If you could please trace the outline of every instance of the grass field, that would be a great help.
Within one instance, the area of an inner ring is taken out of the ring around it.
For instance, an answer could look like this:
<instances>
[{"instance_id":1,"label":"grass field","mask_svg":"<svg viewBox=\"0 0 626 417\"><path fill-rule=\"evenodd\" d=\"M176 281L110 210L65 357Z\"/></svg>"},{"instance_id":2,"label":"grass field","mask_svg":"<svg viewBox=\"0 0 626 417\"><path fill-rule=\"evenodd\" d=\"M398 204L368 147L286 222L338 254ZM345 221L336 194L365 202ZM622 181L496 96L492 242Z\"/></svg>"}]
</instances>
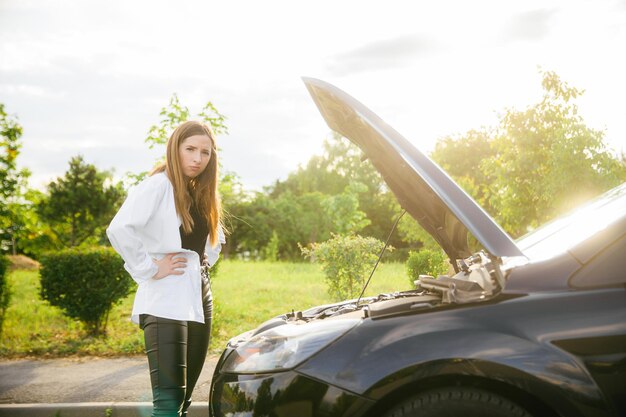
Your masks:
<instances>
[{"instance_id":1,"label":"grass field","mask_svg":"<svg viewBox=\"0 0 626 417\"><path fill-rule=\"evenodd\" d=\"M64 316L59 309L39 299L39 279L37 271L18 271L11 272L9 279L13 292L11 304L7 311L0 341L0 357L22 357L26 356L51 357L78 355L115 356L133 354L143 354L143 332L129 320L134 293L115 306L110 314L107 329L107 337L101 338L87 337L80 323ZM215 309L211 352L220 352L229 338L248 330L276 315L293 310L302 310L312 306L333 302L327 294L322 272L319 266L307 263L259 262L248 262L227 260L221 263L219 273L212 282ZM365 295L372 295L384 292L409 289L410 285L403 264L380 264Z\"/></svg>"}]
</instances>

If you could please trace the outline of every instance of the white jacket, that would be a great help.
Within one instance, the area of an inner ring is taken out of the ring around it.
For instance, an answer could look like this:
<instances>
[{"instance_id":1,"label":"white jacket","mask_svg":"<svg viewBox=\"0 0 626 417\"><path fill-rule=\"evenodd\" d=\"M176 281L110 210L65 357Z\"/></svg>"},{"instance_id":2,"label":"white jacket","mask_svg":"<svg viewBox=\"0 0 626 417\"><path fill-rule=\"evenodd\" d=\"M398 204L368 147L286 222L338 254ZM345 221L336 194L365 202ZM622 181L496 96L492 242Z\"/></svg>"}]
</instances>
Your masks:
<instances>
[{"instance_id":1,"label":"white jacket","mask_svg":"<svg viewBox=\"0 0 626 417\"><path fill-rule=\"evenodd\" d=\"M139 315L144 313L171 319L204 322L201 290L200 261L196 252L182 248L179 229L183 221L176 212L173 187L165 173L159 173L147 178L131 190L106 231L112 245L125 261L124 267L138 284L131 316L133 323L139 323ZM160 259L167 253L179 252L188 259L183 275L170 275L157 280L152 278L159 269L151 258ZM217 247L211 247L208 238L205 250L210 266L216 262L225 239L223 232L220 228Z\"/></svg>"}]
</instances>

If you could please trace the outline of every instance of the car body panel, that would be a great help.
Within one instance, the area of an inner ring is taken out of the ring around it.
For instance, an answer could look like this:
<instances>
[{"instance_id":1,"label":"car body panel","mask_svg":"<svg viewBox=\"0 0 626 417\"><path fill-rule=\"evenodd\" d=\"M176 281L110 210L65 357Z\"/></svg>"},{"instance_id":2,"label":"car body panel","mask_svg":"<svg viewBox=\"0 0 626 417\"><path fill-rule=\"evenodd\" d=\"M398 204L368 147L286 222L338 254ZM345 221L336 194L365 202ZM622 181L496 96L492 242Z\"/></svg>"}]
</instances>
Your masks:
<instances>
[{"instance_id":1,"label":"car body panel","mask_svg":"<svg viewBox=\"0 0 626 417\"><path fill-rule=\"evenodd\" d=\"M305 84L329 127L358 145L367 157L382 175L385 181L400 203L441 246L451 259L461 259L470 255L467 239L468 230L490 254L498 257L505 256L524 256L506 232L499 227L495 221L437 165L381 119L362 104L338 88L322 81L310 78L304 78Z\"/></svg>"},{"instance_id":2,"label":"car body panel","mask_svg":"<svg viewBox=\"0 0 626 417\"><path fill-rule=\"evenodd\" d=\"M611 242L620 238L626 229L626 182L581 205L566 215L557 218L537 228L530 233L516 240L517 245L532 262L552 258L566 252L570 254L582 264L588 263L592 259Z\"/></svg>"},{"instance_id":3,"label":"car body panel","mask_svg":"<svg viewBox=\"0 0 626 417\"><path fill-rule=\"evenodd\" d=\"M210 416L243 416L310 417L323 415L328 416L360 416L374 405L373 401L325 383L310 378L293 371L286 372L254 375L240 375L224 374L216 376L216 382L212 385L215 391L211 395L229 400L210 404Z\"/></svg>"},{"instance_id":4,"label":"car body panel","mask_svg":"<svg viewBox=\"0 0 626 417\"><path fill-rule=\"evenodd\" d=\"M529 263L520 268L513 268L508 274L506 284L506 293L525 293L542 291L565 291L569 290L568 280L575 272L581 268L581 264L569 253L564 253L553 258Z\"/></svg>"}]
</instances>

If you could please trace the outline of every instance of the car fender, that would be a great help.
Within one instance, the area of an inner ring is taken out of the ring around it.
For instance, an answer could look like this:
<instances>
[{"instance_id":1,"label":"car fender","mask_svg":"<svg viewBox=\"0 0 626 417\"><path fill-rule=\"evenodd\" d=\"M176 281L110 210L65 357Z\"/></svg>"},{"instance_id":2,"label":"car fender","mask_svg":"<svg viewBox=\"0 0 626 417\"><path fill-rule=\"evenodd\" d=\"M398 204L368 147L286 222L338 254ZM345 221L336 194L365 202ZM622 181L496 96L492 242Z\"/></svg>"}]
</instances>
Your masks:
<instances>
[{"instance_id":1,"label":"car fender","mask_svg":"<svg viewBox=\"0 0 626 417\"><path fill-rule=\"evenodd\" d=\"M518 336L476 327L475 322L464 320L445 321L443 316L437 318L436 323L430 322L426 329L409 323L398 325L393 319L370 323L379 328L374 332L380 336L371 338L369 343L361 344L355 342L365 340L359 333L365 330L359 326L332 345L298 368L298 372L330 383L338 387L378 401L394 392L421 381L443 376L475 377L511 385L537 398L554 409L567 410L573 407L566 415L574 415L574 409L582 410L589 406L594 409L606 409L606 402L599 389L582 364L574 357L550 344L533 341ZM560 386L560 393L554 388L553 384Z\"/></svg>"}]
</instances>

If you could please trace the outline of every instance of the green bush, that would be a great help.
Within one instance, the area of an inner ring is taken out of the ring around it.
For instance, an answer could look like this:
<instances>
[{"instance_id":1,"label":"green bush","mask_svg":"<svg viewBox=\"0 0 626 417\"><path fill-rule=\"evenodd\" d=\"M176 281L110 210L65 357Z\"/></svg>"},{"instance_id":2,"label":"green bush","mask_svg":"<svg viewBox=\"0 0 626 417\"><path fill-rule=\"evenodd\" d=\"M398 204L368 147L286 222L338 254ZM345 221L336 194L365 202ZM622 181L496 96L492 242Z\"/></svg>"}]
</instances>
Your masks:
<instances>
[{"instance_id":1,"label":"green bush","mask_svg":"<svg viewBox=\"0 0 626 417\"><path fill-rule=\"evenodd\" d=\"M123 267L123 261L112 248L93 248L84 250L70 249L48 254L42 257L40 270L41 284L40 296L54 306L61 308L67 316L82 321L90 335L99 336L105 335L108 315L113 306L127 296L134 286L134 282Z\"/></svg>"},{"instance_id":2,"label":"green bush","mask_svg":"<svg viewBox=\"0 0 626 417\"><path fill-rule=\"evenodd\" d=\"M375 238L356 235L334 235L331 239L324 242L311 244L309 248L301 248L303 255L322 265L329 295L336 301L359 297L366 278L373 268L384 243ZM393 250L390 246L387 250Z\"/></svg>"},{"instance_id":3,"label":"green bush","mask_svg":"<svg viewBox=\"0 0 626 417\"><path fill-rule=\"evenodd\" d=\"M447 273L448 269L448 264L446 255L441 251L437 251L428 249L424 249L418 252L409 251L409 257L406 263L407 273L412 284L420 275L429 275L435 277Z\"/></svg>"},{"instance_id":4,"label":"green bush","mask_svg":"<svg viewBox=\"0 0 626 417\"><path fill-rule=\"evenodd\" d=\"M0 336L2 332L5 314L10 302L11 294L11 289L8 282L8 271L9 261L7 257L0 255Z\"/></svg>"}]
</instances>

